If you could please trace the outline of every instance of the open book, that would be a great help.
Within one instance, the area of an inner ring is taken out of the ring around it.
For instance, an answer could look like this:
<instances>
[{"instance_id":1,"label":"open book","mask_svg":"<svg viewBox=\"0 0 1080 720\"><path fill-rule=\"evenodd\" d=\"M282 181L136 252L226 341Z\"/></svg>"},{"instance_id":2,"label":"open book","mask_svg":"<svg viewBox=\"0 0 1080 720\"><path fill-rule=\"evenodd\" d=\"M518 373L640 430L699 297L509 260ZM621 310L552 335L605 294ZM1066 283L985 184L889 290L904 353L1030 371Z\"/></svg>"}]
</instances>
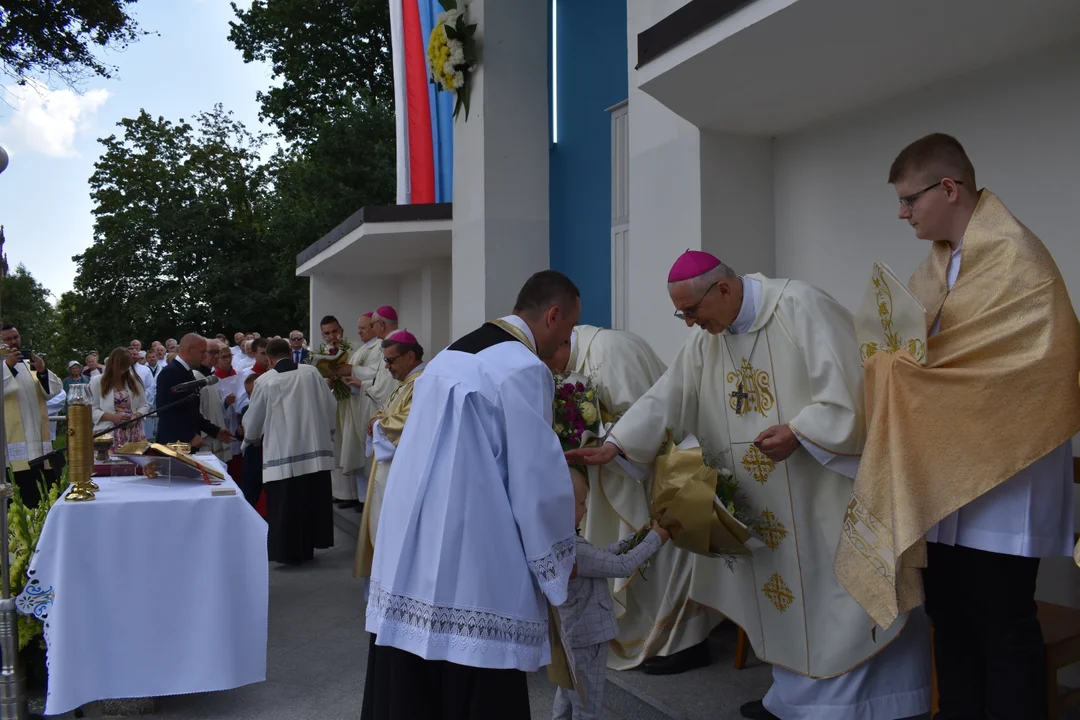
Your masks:
<instances>
[{"instance_id":1,"label":"open book","mask_svg":"<svg viewBox=\"0 0 1080 720\"><path fill-rule=\"evenodd\" d=\"M900 350L907 350L919 364L926 365L927 330L925 309L885 263L875 262L872 267L871 281L863 301L855 317L855 329L863 362L878 352L894 353Z\"/></svg>"}]
</instances>

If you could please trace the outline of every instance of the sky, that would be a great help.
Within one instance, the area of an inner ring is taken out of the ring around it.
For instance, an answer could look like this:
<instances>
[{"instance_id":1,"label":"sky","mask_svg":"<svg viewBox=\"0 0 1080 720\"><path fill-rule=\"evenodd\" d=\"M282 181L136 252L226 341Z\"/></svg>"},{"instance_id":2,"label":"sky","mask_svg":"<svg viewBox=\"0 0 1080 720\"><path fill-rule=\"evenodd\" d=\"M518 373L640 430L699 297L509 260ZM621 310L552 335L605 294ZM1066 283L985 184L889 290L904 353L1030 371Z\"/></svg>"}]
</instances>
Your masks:
<instances>
[{"instance_id":1,"label":"sky","mask_svg":"<svg viewBox=\"0 0 1080 720\"><path fill-rule=\"evenodd\" d=\"M141 109L172 121L187 120L220 102L253 132L271 130L259 122L256 92L272 85L269 67L259 63L245 64L239 51L228 41L229 21L235 18L227 0L142 0L130 7L142 28L161 34L147 36L123 52L102 52L100 58L119 69L112 80L90 79L76 92L63 86L19 88L9 81L0 90L0 142L11 158L8 168L0 176L0 221L6 237L4 248L11 269L22 262L36 279L53 293L55 302L62 293L72 289L77 267L72 258L93 243L93 216L88 181L102 149L98 139L120 132L115 124L123 118L136 116Z\"/></svg>"}]
</instances>

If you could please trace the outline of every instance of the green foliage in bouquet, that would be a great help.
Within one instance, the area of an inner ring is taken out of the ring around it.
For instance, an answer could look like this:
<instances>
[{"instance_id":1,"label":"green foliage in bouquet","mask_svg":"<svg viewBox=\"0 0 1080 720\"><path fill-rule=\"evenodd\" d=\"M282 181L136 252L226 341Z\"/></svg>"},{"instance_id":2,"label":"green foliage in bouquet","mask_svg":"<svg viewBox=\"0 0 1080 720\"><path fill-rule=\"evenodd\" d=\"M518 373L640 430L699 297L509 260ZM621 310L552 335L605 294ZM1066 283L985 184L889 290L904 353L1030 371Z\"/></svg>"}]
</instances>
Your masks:
<instances>
[{"instance_id":1,"label":"green foliage in bouquet","mask_svg":"<svg viewBox=\"0 0 1080 720\"><path fill-rule=\"evenodd\" d=\"M28 581L27 573L47 516L53 506L63 494L68 484L66 466L57 485L47 488L43 480L37 481L42 500L36 508L27 508L9 470L8 479L14 490L13 497L9 510L9 526L8 549L11 560L10 575L12 597L17 597L24 589ZM43 644L43 625L36 617L18 614L19 649L24 650L34 639Z\"/></svg>"}]
</instances>

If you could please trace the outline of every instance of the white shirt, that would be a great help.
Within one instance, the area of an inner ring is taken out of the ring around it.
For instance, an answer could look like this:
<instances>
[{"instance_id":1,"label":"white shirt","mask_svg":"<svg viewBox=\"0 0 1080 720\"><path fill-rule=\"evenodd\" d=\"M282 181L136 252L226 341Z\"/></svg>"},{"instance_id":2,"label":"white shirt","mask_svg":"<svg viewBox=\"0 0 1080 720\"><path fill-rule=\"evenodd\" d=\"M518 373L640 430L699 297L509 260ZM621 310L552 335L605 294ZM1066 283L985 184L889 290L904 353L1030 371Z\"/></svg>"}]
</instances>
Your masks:
<instances>
[{"instance_id":1,"label":"white shirt","mask_svg":"<svg viewBox=\"0 0 1080 720\"><path fill-rule=\"evenodd\" d=\"M1073 504L1074 486L1072 445L1070 440L1004 482L947 517L927 532L926 541L949 545L957 545L997 553L1028 557L1071 556L1074 548L1074 519ZM948 290L952 290L958 278L963 242L951 255L947 271ZM939 314L930 332L931 336L939 333L941 318Z\"/></svg>"}]
</instances>

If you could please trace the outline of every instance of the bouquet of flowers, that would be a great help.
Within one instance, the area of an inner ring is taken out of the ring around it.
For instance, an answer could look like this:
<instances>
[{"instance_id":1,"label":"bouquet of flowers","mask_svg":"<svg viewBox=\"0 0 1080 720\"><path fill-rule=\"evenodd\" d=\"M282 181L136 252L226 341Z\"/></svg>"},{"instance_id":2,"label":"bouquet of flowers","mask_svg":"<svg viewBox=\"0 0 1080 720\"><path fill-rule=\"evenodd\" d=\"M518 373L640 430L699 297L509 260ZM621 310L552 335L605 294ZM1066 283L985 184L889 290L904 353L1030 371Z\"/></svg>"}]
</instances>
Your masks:
<instances>
[{"instance_id":1,"label":"bouquet of flowers","mask_svg":"<svg viewBox=\"0 0 1080 720\"><path fill-rule=\"evenodd\" d=\"M741 490L739 484L735 478L734 474L730 469L723 467L718 470L718 474L716 490L716 496L721 506L741 523L750 528L753 522L752 515L745 494Z\"/></svg>"},{"instance_id":2,"label":"bouquet of flowers","mask_svg":"<svg viewBox=\"0 0 1080 720\"><path fill-rule=\"evenodd\" d=\"M346 338L341 338L337 343L321 343L318 352L310 355L308 362L316 367L323 376L333 381L333 392L336 399L341 400L348 399L351 395L351 390L346 382L334 372L336 367L346 363L351 349L349 342Z\"/></svg>"},{"instance_id":3,"label":"bouquet of flowers","mask_svg":"<svg viewBox=\"0 0 1080 720\"><path fill-rule=\"evenodd\" d=\"M476 24L466 24L464 19L465 9L458 9L456 0L441 0L441 4L446 11L441 13L435 26L432 30L427 49L427 56L431 80L442 90L456 93L456 101L453 116L456 120L460 110L464 108L467 121L469 112L468 73L475 69L477 57L475 38Z\"/></svg>"},{"instance_id":4,"label":"bouquet of flowers","mask_svg":"<svg viewBox=\"0 0 1080 720\"><path fill-rule=\"evenodd\" d=\"M596 390L592 380L577 373L555 374L554 429L565 451L585 447L588 442L599 437L601 432L601 419Z\"/></svg>"}]
</instances>

